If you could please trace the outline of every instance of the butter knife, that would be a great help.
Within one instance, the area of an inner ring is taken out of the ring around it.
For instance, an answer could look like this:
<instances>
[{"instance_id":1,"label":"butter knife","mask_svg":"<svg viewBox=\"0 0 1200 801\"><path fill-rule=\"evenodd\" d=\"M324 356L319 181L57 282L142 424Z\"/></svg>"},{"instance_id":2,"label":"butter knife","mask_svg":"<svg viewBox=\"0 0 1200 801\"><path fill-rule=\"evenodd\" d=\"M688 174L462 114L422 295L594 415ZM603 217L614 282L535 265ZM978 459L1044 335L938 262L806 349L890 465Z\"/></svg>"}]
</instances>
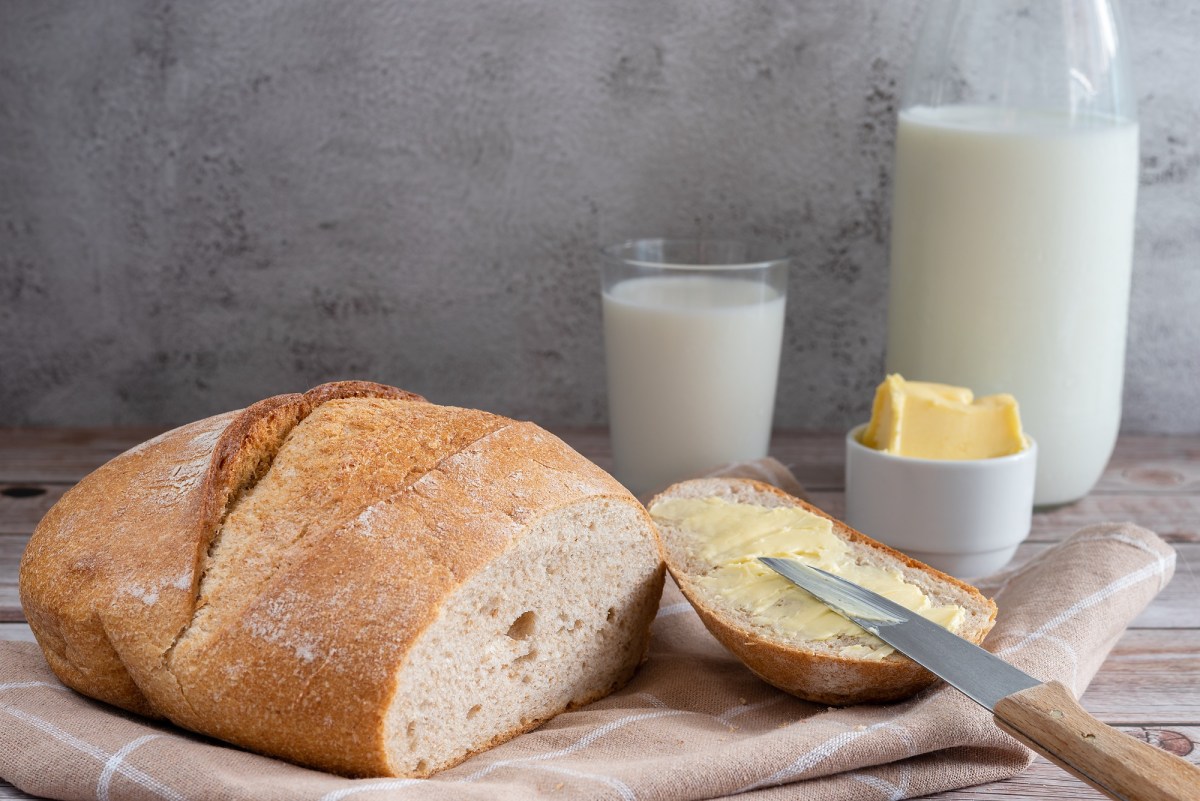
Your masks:
<instances>
[{"instance_id":1,"label":"butter knife","mask_svg":"<svg viewBox=\"0 0 1200 801\"><path fill-rule=\"evenodd\" d=\"M1121 732L1095 719L1078 704L1068 689L1057 681L1043 682L916 613L854 583L794 559L759 557L760 561L837 612L900 651L993 713L994 722L1004 731L1106 795L1122 801L1195 801L1200 798L1200 769L1185 760Z\"/></svg>"}]
</instances>

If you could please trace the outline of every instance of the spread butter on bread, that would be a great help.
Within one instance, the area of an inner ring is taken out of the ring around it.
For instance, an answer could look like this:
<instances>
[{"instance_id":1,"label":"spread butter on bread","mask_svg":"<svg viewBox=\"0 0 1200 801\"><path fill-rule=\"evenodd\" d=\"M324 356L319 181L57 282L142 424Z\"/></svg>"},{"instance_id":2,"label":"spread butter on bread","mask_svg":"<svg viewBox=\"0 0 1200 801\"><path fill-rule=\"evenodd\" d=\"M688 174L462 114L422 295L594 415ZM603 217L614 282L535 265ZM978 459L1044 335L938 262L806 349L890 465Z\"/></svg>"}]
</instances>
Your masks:
<instances>
[{"instance_id":1,"label":"spread butter on bread","mask_svg":"<svg viewBox=\"0 0 1200 801\"><path fill-rule=\"evenodd\" d=\"M769 485L746 479L708 478L677 483L652 499L648 507L658 529L660 552L675 580L710 632L760 678L789 693L814 702L837 705L898 700L929 686L937 679L931 673L828 608L757 561L758 555L796 558L834 572L884 594L977 644L995 623L996 605L971 586L907 557L831 518L820 510Z\"/></svg>"},{"instance_id":2,"label":"spread butter on bread","mask_svg":"<svg viewBox=\"0 0 1200 801\"><path fill-rule=\"evenodd\" d=\"M85 478L49 511L33 535L20 566L20 595L28 621L52 669L66 685L92 697L266 754L349 776L425 776L538 725L562 711L597 700L625 683L644 656L664 577L651 523L643 507L611 477L539 427L478 411L433 405L410 393L368 382L337 382L300 394L278 396L168 432L117 457Z\"/></svg>"}]
</instances>

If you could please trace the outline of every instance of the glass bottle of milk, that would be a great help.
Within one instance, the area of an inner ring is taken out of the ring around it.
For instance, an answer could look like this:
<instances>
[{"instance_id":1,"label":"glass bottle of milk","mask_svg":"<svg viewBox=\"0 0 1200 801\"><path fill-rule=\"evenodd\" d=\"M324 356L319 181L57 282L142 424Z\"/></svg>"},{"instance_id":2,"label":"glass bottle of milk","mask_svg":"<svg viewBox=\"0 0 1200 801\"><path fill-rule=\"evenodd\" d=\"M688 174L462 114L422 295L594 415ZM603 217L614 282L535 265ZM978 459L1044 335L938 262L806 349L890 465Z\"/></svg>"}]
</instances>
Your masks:
<instances>
[{"instance_id":1,"label":"glass bottle of milk","mask_svg":"<svg viewBox=\"0 0 1200 801\"><path fill-rule=\"evenodd\" d=\"M1035 504L1060 504L1081 498L1097 482L1112 452L1120 421L1138 170L1138 126L1122 25L1116 0L932 0L905 83L898 120L891 238L887 370L915 379L967 386L980 395L1007 391L1016 396L1027 431L1039 444Z\"/></svg>"}]
</instances>

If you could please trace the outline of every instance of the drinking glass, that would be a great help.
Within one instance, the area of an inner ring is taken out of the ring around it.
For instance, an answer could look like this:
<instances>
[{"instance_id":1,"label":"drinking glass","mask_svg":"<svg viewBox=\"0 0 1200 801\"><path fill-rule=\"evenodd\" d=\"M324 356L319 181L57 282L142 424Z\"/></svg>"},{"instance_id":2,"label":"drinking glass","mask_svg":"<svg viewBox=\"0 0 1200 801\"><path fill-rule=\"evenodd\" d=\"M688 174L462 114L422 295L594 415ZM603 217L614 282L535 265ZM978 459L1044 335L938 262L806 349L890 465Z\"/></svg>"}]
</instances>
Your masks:
<instances>
[{"instance_id":1,"label":"drinking glass","mask_svg":"<svg viewBox=\"0 0 1200 801\"><path fill-rule=\"evenodd\" d=\"M616 478L640 496L727 463L764 457L769 447L785 314L788 260L751 243L723 240L642 239L611 246L603 250L603 312L610 424Z\"/></svg>"}]
</instances>

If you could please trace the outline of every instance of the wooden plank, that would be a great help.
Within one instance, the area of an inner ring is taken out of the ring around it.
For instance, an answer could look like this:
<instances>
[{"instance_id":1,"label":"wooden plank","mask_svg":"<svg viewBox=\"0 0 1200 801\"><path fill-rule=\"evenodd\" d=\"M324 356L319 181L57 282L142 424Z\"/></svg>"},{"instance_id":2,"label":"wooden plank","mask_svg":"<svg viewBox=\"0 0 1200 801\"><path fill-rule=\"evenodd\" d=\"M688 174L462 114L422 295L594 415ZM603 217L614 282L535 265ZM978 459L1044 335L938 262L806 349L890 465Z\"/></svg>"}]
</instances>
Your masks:
<instances>
[{"instance_id":1,"label":"wooden plank","mask_svg":"<svg viewBox=\"0 0 1200 801\"><path fill-rule=\"evenodd\" d=\"M58 482L73 483L118 454L162 431L162 427L131 427L127 428L40 429L0 429L0 482L12 483L25 482Z\"/></svg>"},{"instance_id":2,"label":"wooden plank","mask_svg":"<svg viewBox=\"0 0 1200 801\"><path fill-rule=\"evenodd\" d=\"M1133 491L1149 494L1192 493L1200 492L1200 463L1185 461L1181 458L1168 459L1149 457L1148 458L1112 461L1093 491L1099 493L1116 492L1121 493Z\"/></svg>"},{"instance_id":3,"label":"wooden plank","mask_svg":"<svg viewBox=\"0 0 1200 801\"><path fill-rule=\"evenodd\" d=\"M73 485L57 483L28 482L30 483L0 483L0 535L9 534L30 534L47 511Z\"/></svg>"},{"instance_id":4,"label":"wooden plank","mask_svg":"<svg viewBox=\"0 0 1200 801\"><path fill-rule=\"evenodd\" d=\"M1120 465L1130 462L1162 459L1185 462L1200 462L1200 434L1173 435L1122 434L1119 438L1112 459L1113 464Z\"/></svg>"},{"instance_id":5,"label":"wooden plank","mask_svg":"<svg viewBox=\"0 0 1200 801\"><path fill-rule=\"evenodd\" d=\"M843 434L777 432L772 441L770 454L789 467L800 483L810 491L837 491L844 488L845 443Z\"/></svg>"},{"instance_id":6,"label":"wooden plank","mask_svg":"<svg viewBox=\"0 0 1200 801\"><path fill-rule=\"evenodd\" d=\"M1131 629L1124 633L1081 699L1083 706L1097 718L1111 725L1151 726L1200 725L1200 657L1200 629Z\"/></svg>"},{"instance_id":7,"label":"wooden plank","mask_svg":"<svg viewBox=\"0 0 1200 801\"><path fill-rule=\"evenodd\" d=\"M23 623L0 623L0 640L7 640L26 641L33 642L34 638L32 632L27 624Z\"/></svg>"},{"instance_id":8,"label":"wooden plank","mask_svg":"<svg viewBox=\"0 0 1200 801\"><path fill-rule=\"evenodd\" d=\"M28 536L0 535L0 624L7 623L24 622L24 616L21 610L18 593L18 569L21 556L28 540Z\"/></svg>"},{"instance_id":9,"label":"wooden plank","mask_svg":"<svg viewBox=\"0 0 1200 801\"><path fill-rule=\"evenodd\" d=\"M1200 542L1200 493L1175 495L1119 494L1093 494L1075 503L1051 511L1034 514L1033 528L1039 540L1059 540L1083 526L1100 521L1131 521L1152 530L1170 542Z\"/></svg>"},{"instance_id":10,"label":"wooden plank","mask_svg":"<svg viewBox=\"0 0 1200 801\"><path fill-rule=\"evenodd\" d=\"M1067 801L1101 801L1105 796L1039 756L1025 772L1009 780L941 793L926 797L938 801L999 801L1017 798L1060 799ZM1195 743L1200 742L1200 726L1166 727L1116 727L1122 731L1166 749L1194 764L1200 765L1200 748L1195 747Z\"/></svg>"},{"instance_id":11,"label":"wooden plank","mask_svg":"<svg viewBox=\"0 0 1200 801\"><path fill-rule=\"evenodd\" d=\"M34 799L38 797L28 795L19 790L2 778L0 778L0 799L8 800L9 799Z\"/></svg>"},{"instance_id":12,"label":"wooden plank","mask_svg":"<svg viewBox=\"0 0 1200 801\"><path fill-rule=\"evenodd\" d=\"M1137 491L1143 493L1195 493L1200 491L1200 436L1154 435L1121 435L1109 464L1093 492L1097 493Z\"/></svg>"}]
</instances>

